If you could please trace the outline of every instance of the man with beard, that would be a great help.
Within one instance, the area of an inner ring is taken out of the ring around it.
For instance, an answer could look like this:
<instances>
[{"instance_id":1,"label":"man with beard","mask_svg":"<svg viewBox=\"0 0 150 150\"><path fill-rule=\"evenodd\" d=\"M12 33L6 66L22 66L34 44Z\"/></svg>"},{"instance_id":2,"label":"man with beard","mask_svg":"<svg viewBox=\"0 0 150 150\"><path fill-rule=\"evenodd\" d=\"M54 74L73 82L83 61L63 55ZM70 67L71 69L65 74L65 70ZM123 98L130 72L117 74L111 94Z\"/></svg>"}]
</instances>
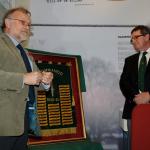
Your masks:
<instances>
[{"instance_id":1,"label":"man with beard","mask_svg":"<svg viewBox=\"0 0 150 150\"><path fill-rule=\"evenodd\" d=\"M54 75L50 72L40 72L36 66L23 47L22 43L28 39L31 34L30 28L31 26L31 13L26 9L22 7L17 7L19 8L14 8L10 10L4 15L2 25L2 31L3 31L0 35L0 148L3 150L27 150L28 130L28 124L29 126L28 117L28 104L27 106L28 101L35 100L36 98L36 94L35 90L37 87L42 85L45 89L49 88Z\"/></svg>"}]
</instances>

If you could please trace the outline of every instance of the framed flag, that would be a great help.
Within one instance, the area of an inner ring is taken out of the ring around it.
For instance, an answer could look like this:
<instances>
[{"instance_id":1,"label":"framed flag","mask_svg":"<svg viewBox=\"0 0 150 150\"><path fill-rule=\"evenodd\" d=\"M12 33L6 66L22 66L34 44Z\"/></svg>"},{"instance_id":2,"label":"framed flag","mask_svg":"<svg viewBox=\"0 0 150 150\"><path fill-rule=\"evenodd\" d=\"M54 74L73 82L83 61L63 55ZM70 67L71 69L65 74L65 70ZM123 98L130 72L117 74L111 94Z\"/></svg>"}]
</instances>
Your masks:
<instances>
[{"instance_id":1,"label":"framed flag","mask_svg":"<svg viewBox=\"0 0 150 150\"><path fill-rule=\"evenodd\" d=\"M53 55L49 53L36 52L31 50L29 53L34 59L37 65L41 71L48 71L53 72L54 76L50 89L48 91L40 90L37 91L37 115L39 122L41 132L40 136L30 136L28 144L32 145L37 144L41 144L53 142L67 141L71 140L86 139L85 129L83 109L82 102L81 90L78 63L77 57L61 55L57 54Z\"/></svg>"}]
</instances>

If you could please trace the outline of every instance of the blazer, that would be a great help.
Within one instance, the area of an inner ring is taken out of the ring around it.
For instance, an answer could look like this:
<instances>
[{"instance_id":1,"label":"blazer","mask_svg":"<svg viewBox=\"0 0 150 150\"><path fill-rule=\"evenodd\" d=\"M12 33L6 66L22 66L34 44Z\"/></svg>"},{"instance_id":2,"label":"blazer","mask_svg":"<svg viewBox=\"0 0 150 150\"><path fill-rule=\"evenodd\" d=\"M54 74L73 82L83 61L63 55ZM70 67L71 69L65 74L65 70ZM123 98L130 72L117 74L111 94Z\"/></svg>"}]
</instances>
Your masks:
<instances>
[{"instance_id":1,"label":"blazer","mask_svg":"<svg viewBox=\"0 0 150 150\"><path fill-rule=\"evenodd\" d=\"M138 66L139 54L141 53L136 53L138 54L135 54L126 58L124 66L123 71L120 78L120 88L125 98L125 101L123 113L122 117L126 119L131 119L132 112L133 110L136 105L134 101L133 100L135 96L135 95L139 93L138 84ZM144 82L145 82L144 92L145 91L150 92L150 61L149 61L146 69Z\"/></svg>"},{"instance_id":2,"label":"blazer","mask_svg":"<svg viewBox=\"0 0 150 150\"><path fill-rule=\"evenodd\" d=\"M16 136L21 135L24 131L24 118L26 105L26 101L28 93L28 90L29 86L25 85L23 87L23 73L27 72L22 58L19 51L18 50L13 43L8 37L5 33L1 33L0 36L0 136ZM34 62L32 67L36 69L36 66Z\"/></svg>"}]
</instances>

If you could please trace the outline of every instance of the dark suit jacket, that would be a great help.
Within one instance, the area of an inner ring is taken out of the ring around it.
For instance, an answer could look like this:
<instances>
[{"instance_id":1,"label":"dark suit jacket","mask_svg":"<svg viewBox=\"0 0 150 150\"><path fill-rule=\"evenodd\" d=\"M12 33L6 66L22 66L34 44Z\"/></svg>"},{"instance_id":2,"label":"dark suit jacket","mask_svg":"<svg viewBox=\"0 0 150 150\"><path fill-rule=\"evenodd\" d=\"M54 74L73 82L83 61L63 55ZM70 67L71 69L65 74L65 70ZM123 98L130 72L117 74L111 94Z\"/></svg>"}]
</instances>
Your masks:
<instances>
[{"instance_id":1,"label":"dark suit jacket","mask_svg":"<svg viewBox=\"0 0 150 150\"><path fill-rule=\"evenodd\" d=\"M23 73L27 72L22 58L18 50L6 34L2 33L1 35L0 33L0 136L14 136L21 135L24 131L24 119L26 103L26 98L28 94L28 86L26 85L25 84L23 88ZM33 62L33 68L35 68L35 64Z\"/></svg>"},{"instance_id":2,"label":"dark suit jacket","mask_svg":"<svg viewBox=\"0 0 150 150\"><path fill-rule=\"evenodd\" d=\"M125 103L123 112L123 116L122 117L126 119L130 119L131 117L132 111L133 109L136 105L132 98L136 97L134 96L139 93L138 84L138 65L139 53L137 53L125 59L125 62L122 74L121 73L120 84L120 88L125 98ZM145 90L143 91L146 91L150 92L150 61L149 61L146 69L145 78Z\"/></svg>"}]
</instances>

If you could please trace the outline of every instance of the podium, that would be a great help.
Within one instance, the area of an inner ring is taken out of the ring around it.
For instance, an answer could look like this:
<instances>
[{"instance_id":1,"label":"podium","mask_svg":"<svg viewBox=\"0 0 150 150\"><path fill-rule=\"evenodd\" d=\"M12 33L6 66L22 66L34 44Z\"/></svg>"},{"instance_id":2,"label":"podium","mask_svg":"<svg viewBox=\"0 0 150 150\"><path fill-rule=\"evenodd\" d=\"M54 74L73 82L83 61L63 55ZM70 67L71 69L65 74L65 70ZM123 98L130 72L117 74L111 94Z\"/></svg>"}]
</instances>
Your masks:
<instances>
[{"instance_id":1,"label":"podium","mask_svg":"<svg viewBox=\"0 0 150 150\"><path fill-rule=\"evenodd\" d=\"M132 150L146 150L150 149L150 104L143 104L136 106L133 111L132 115L131 126L131 144Z\"/></svg>"}]
</instances>

